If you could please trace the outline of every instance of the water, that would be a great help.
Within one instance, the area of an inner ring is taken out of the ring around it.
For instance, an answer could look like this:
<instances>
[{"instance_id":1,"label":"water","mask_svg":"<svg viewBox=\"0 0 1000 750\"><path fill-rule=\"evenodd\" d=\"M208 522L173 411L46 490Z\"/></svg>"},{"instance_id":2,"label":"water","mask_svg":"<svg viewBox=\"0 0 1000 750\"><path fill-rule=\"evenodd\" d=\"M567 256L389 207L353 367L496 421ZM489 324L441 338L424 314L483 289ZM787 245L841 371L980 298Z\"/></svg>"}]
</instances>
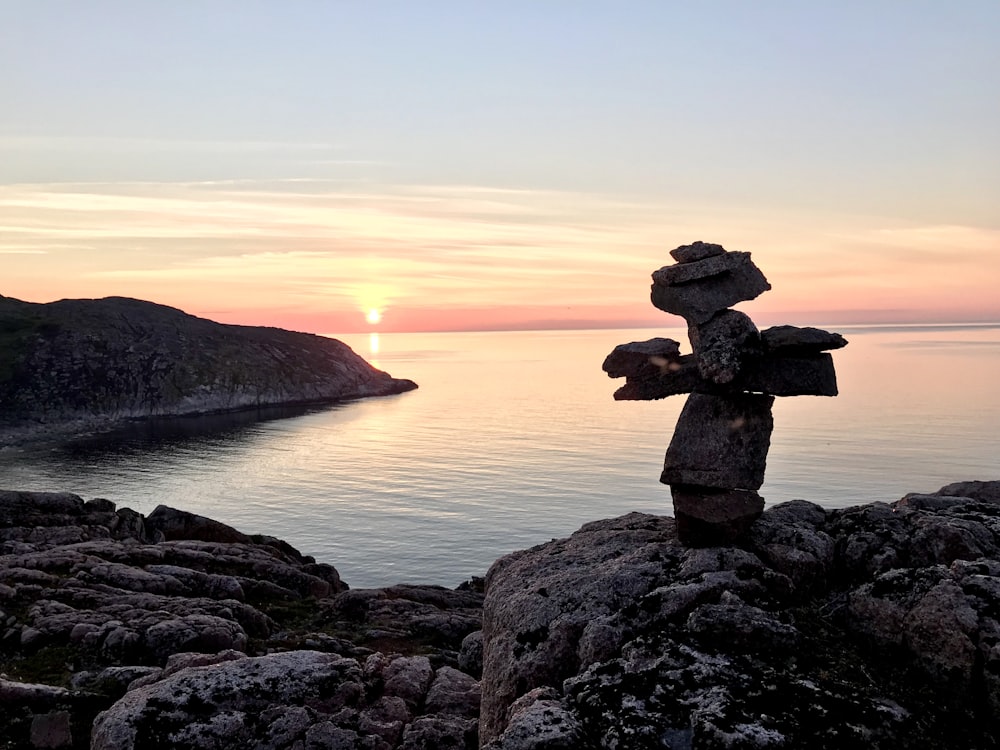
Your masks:
<instances>
[{"instance_id":1,"label":"water","mask_svg":"<svg viewBox=\"0 0 1000 750\"><path fill-rule=\"evenodd\" d=\"M116 435L54 447L0 451L0 488L72 491L86 498L105 497L147 514L160 502L216 518L249 533L271 534L336 567L353 587L381 586L403 581L453 586L484 571L500 555L571 533L584 523L633 511L670 514L669 490L658 482L663 455L684 399L683 395L656 402L614 402L610 396L618 383L599 370L604 357L616 344L663 334L686 343L683 329L404 334L341 337L357 351L396 376L416 379L421 389L398 396L355 402L321 410L274 411L266 413L144 423ZM997 427L1000 418L1000 326L927 326L919 327L837 327L851 345L834 353L841 393L837 398L805 397L777 399L766 481L760 492L770 504L801 497L832 508L877 500L892 501L911 491L933 491L954 480L1000 479Z\"/></svg>"}]
</instances>

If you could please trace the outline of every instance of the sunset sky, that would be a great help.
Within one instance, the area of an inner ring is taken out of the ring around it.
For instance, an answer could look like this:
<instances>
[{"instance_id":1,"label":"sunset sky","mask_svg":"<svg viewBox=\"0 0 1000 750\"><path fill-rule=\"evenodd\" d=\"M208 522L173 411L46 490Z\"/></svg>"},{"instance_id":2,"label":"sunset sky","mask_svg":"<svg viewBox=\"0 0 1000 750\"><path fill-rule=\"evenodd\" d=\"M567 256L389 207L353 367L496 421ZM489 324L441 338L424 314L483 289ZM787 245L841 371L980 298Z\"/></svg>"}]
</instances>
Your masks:
<instances>
[{"instance_id":1,"label":"sunset sky","mask_svg":"<svg viewBox=\"0 0 1000 750\"><path fill-rule=\"evenodd\" d=\"M119 295L151 300L223 322L272 325L313 332L608 327L677 323L649 305L649 276L677 245L703 240L750 252L774 289L742 307L761 323L1000 321L1000 1L942 0L523 1L175 0L171 2L0 0L0 294L34 302Z\"/></svg>"}]
</instances>

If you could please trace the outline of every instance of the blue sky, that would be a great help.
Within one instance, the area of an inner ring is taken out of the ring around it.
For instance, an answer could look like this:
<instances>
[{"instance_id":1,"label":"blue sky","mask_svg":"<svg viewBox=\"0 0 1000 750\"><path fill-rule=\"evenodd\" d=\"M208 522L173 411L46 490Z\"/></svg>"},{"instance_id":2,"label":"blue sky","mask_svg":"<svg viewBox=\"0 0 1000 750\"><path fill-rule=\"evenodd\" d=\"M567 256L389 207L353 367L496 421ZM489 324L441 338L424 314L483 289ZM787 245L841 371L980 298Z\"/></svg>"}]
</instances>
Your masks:
<instances>
[{"instance_id":1,"label":"blue sky","mask_svg":"<svg viewBox=\"0 0 1000 750\"><path fill-rule=\"evenodd\" d=\"M238 289L222 290L223 308L167 281L232 257L276 280L272 290L254 287L272 312L295 310L307 321L321 301L282 296L281 253L291 274L302 274L301 255L329 262L329 325L342 308L376 304L414 309L420 300L397 288L365 303L358 299L359 268L412 268L411 286L452 272L454 285L427 286L422 293L447 297L449 288L478 287L481 308L531 308L532 319L567 308L548 278L493 298L475 270L505 278L575 261L595 282L572 293L624 307L627 294L606 290L611 259L588 260L620 239L620 263L645 284L673 246L694 240L734 242L783 279L817 278L814 292L774 303L796 312L807 296L822 298L822 311L836 311L844 289L820 283L824 267L871 262L871 272L896 275L891 299L879 301L880 281L846 307L903 315L939 302L941 316L1000 316L986 290L1000 280L1000 2L754 2L60 2L7 0L0 3L0 247L7 270L0 293L32 299L124 293L257 322L260 309L237 303ZM363 248L315 217L362 203L372 212ZM943 299L933 294L932 265L974 257ZM432 203L435 228L408 246L413 217ZM583 227L589 231L575 250L554 240ZM336 264L349 271L355 291L335 288ZM255 216L276 210L274 222L242 234ZM89 212L114 231L97 232L80 215ZM478 264L454 264L471 246L480 254ZM52 278L53 260L65 259L66 278ZM531 253L511 253L512 240ZM218 280L204 292L220 296Z\"/></svg>"}]
</instances>

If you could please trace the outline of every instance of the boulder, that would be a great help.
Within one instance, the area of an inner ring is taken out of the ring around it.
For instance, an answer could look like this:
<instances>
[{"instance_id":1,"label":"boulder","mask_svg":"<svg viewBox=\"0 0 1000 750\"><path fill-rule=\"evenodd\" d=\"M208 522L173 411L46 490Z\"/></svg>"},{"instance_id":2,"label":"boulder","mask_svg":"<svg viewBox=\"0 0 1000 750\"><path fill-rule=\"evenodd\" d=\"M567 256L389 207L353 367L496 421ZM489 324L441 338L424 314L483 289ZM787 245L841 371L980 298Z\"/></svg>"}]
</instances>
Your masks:
<instances>
[{"instance_id":1,"label":"boulder","mask_svg":"<svg viewBox=\"0 0 1000 750\"><path fill-rule=\"evenodd\" d=\"M481 629L470 633L462 640L458 657L458 667L463 671L477 678L481 677L483 656L483 634Z\"/></svg>"},{"instance_id":2,"label":"boulder","mask_svg":"<svg viewBox=\"0 0 1000 750\"><path fill-rule=\"evenodd\" d=\"M477 591L448 589L438 586L399 585L378 589L352 589L335 594L317 603L320 620L326 625L349 637L357 645L378 650L393 650L398 643L420 644L423 648L433 651L436 665L459 666L466 637L482 628L481 610L483 595Z\"/></svg>"},{"instance_id":3,"label":"boulder","mask_svg":"<svg viewBox=\"0 0 1000 750\"><path fill-rule=\"evenodd\" d=\"M273 708L307 706L312 709L301 737L336 711L357 705L364 693L361 669L355 660L317 652L296 651L182 669L154 683L132 690L95 720L91 742L91 750L147 750L176 747L203 748L241 748L253 743L253 738L271 733L272 725L279 717L273 715Z\"/></svg>"},{"instance_id":4,"label":"boulder","mask_svg":"<svg viewBox=\"0 0 1000 750\"><path fill-rule=\"evenodd\" d=\"M587 657L581 653L581 646L593 640L597 631L614 636L614 629L603 628L607 618L635 605L647 593L668 582L671 559L680 555L672 520L633 513L620 518L588 524L573 536L498 559L487 574L483 629L483 671L480 739L484 744L499 737L508 723L508 710L515 700L537 686L555 686L587 666ZM610 645L587 649L591 652L616 650Z\"/></svg>"},{"instance_id":5,"label":"boulder","mask_svg":"<svg viewBox=\"0 0 1000 750\"><path fill-rule=\"evenodd\" d=\"M503 734L482 746L486 750L574 750L587 745L581 724L572 711L564 707L556 692L547 688L536 688L520 698L511 706L509 719Z\"/></svg>"},{"instance_id":6,"label":"boulder","mask_svg":"<svg viewBox=\"0 0 1000 750\"><path fill-rule=\"evenodd\" d=\"M261 748L326 747L363 748L473 748L478 727L479 685L475 679L447 666L434 671L425 657L370 655L362 665L355 659L313 651L293 651L254 657L223 651L215 657L177 655L158 677L135 684L119 701L99 715L94 725L91 749L106 748L240 748L248 745Z\"/></svg>"},{"instance_id":7,"label":"boulder","mask_svg":"<svg viewBox=\"0 0 1000 750\"><path fill-rule=\"evenodd\" d=\"M189 539L210 542L251 542L250 537L225 524L203 516L162 505L158 505L146 518L145 526L149 532L162 534L165 540Z\"/></svg>"},{"instance_id":8,"label":"boulder","mask_svg":"<svg viewBox=\"0 0 1000 750\"><path fill-rule=\"evenodd\" d=\"M714 546L732 543L745 534L764 509L764 500L756 492L748 490L724 490L675 484L671 486L674 515L680 540L690 546Z\"/></svg>"},{"instance_id":9,"label":"boulder","mask_svg":"<svg viewBox=\"0 0 1000 750\"><path fill-rule=\"evenodd\" d=\"M6 748L53 749L86 748L91 725L102 704L96 695L80 690L73 690L42 684L20 682L8 679L6 675L0 677L0 724L3 728L2 743Z\"/></svg>"},{"instance_id":10,"label":"boulder","mask_svg":"<svg viewBox=\"0 0 1000 750\"><path fill-rule=\"evenodd\" d=\"M836 543L827 529L827 513L821 506L805 501L797 500L776 505L769 509L749 530L747 542L751 550L776 572L787 577L793 584L795 593L801 597L825 588L834 573Z\"/></svg>"},{"instance_id":11,"label":"boulder","mask_svg":"<svg viewBox=\"0 0 1000 750\"><path fill-rule=\"evenodd\" d=\"M21 527L28 528L40 526L56 526L79 521L89 512L83 499L77 495L65 492L28 492L0 490L0 527Z\"/></svg>"},{"instance_id":12,"label":"boulder","mask_svg":"<svg viewBox=\"0 0 1000 750\"><path fill-rule=\"evenodd\" d=\"M949 484L943 487L935 494L970 498L982 502L1000 504L1000 482L994 481L966 481Z\"/></svg>"},{"instance_id":13,"label":"boulder","mask_svg":"<svg viewBox=\"0 0 1000 750\"><path fill-rule=\"evenodd\" d=\"M472 719L478 718L481 699L480 685L477 679L467 673L450 667L444 666L437 670L427 692L423 707L424 713L443 715L452 715Z\"/></svg>"},{"instance_id":14,"label":"boulder","mask_svg":"<svg viewBox=\"0 0 1000 750\"><path fill-rule=\"evenodd\" d=\"M755 394L711 395L694 393L689 396L680 415L667 452L660 481L665 484L690 485L715 488L756 490L762 485L773 422L771 411L773 397Z\"/></svg>"}]
</instances>

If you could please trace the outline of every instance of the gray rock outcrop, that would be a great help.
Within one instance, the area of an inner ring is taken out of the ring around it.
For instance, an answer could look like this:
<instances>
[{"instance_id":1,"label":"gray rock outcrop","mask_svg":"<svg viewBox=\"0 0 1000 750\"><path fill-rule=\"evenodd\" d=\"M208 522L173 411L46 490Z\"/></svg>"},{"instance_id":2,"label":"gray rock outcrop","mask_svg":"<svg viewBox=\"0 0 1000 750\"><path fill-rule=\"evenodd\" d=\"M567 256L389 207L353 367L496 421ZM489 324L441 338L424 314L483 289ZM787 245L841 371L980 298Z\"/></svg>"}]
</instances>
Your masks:
<instances>
[{"instance_id":1,"label":"gray rock outcrop","mask_svg":"<svg viewBox=\"0 0 1000 750\"><path fill-rule=\"evenodd\" d=\"M95 718L90 750L145 750L149 748L258 748L266 750L301 748L366 748L384 750L391 748L445 747L466 748L474 745L479 703L478 681L448 666L435 670L426 656L372 656L362 661L330 653L300 650L254 657L222 653L215 659L191 666L181 666L155 681L131 689L119 701Z\"/></svg>"},{"instance_id":2,"label":"gray rock outcrop","mask_svg":"<svg viewBox=\"0 0 1000 750\"><path fill-rule=\"evenodd\" d=\"M830 510L800 500L769 508L749 528L740 546L690 547L679 542L675 520L636 513L584 526L574 535L502 558L488 572L484 612L481 740L483 749L587 748L674 749L787 748L988 749L1000 743L1000 624L1000 481L951 484L935 493L908 495L897 502Z\"/></svg>"},{"instance_id":3,"label":"gray rock outcrop","mask_svg":"<svg viewBox=\"0 0 1000 750\"><path fill-rule=\"evenodd\" d=\"M698 242L670 251L677 263L654 271L651 298L655 307L685 318L693 354L681 355L678 341L662 338L619 345L606 358L602 368L611 377L625 377L626 383L614 393L615 400L653 400L683 393L690 394L679 418L665 457L661 481L670 486L681 540L694 546L730 543L744 533L763 510L764 500L755 492L762 485L773 423L771 411L774 396L837 395L833 359L826 351L847 345L841 335L812 328L781 326L760 332L747 315L728 308L732 304L753 299L771 287L747 253L726 251L721 245Z\"/></svg>"},{"instance_id":4,"label":"gray rock outcrop","mask_svg":"<svg viewBox=\"0 0 1000 750\"><path fill-rule=\"evenodd\" d=\"M739 545L691 547L679 542L675 519L636 513L587 524L573 535L498 559L484 581L473 579L456 589L408 584L378 589L348 589L333 567L304 556L280 540L249 534L177 509L157 508L154 521L105 500L86 501L67 493L0 492L0 744L7 748L319 748L536 750L558 748L870 748L988 750L1000 740L1000 482L957 482L932 493L911 493L896 502L830 510L799 500L770 508L748 527Z\"/></svg>"},{"instance_id":5,"label":"gray rock outcrop","mask_svg":"<svg viewBox=\"0 0 1000 750\"><path fill-rule=\"evenodd\" d=\"M398 393L417 387L412 381L394 378L370 365L346 345L334 339L273 328L225 325L189 315L176 309L134 299L64 300L47 304L34 304L0 296L0 446L46 431L87 429L127 418L219 412L276 405L328 403L341 400Z\"/></svg>"},{"instance_id":6,"label":"gray rock outcrop","mask_svg":"<svg viewBox=\"0 0 1000 750\"><path fill-rule=\"evenodd\" d=\"M91 745L96 748L257 747L291 748L336 746L381 748L476 747L480 662L472 635L481 631L481 586L474 580L456 590L435 586L401 585L378 589L349 589L332 565L320 563L273 537L246 534L215 520L160 505L148 518L104 499L86 501L70 493L0 492L0 727L0 746L7 748L85 748ZM460 662L477 675L460 671Z\"/></svg>"}]
</instances>

